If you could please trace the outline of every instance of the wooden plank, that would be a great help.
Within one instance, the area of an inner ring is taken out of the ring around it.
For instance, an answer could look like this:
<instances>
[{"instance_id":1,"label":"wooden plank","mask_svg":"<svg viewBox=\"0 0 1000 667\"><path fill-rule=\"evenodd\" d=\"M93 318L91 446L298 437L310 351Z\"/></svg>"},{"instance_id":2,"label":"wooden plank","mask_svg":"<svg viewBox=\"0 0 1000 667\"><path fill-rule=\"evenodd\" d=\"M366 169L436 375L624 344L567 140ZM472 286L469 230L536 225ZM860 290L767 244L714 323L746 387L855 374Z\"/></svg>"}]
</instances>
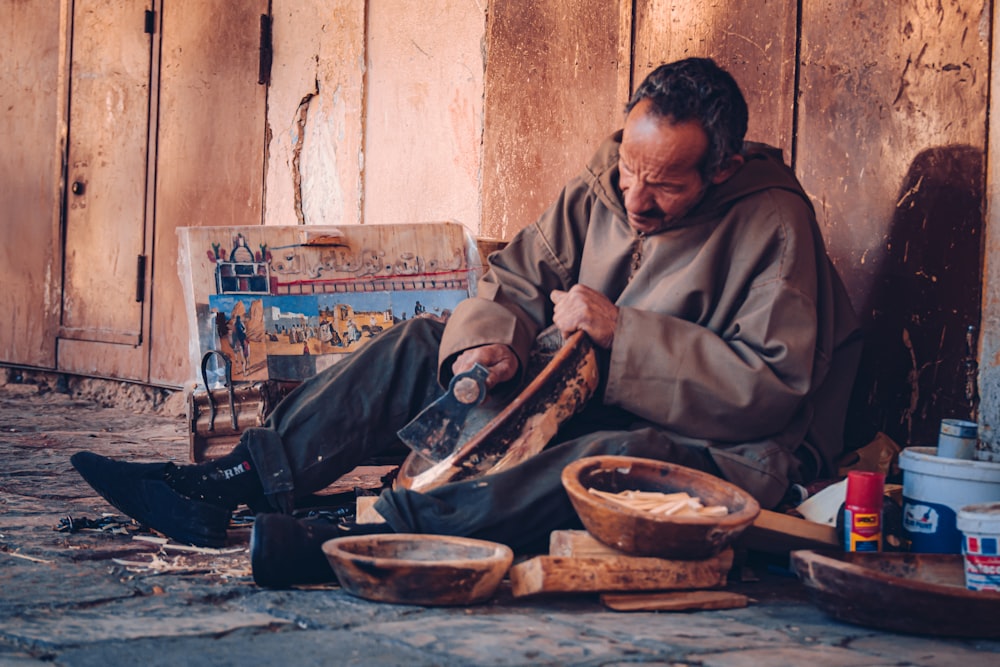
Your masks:
<instances>
[{"instance_id":1,"label":"wooden plank","mask_svg":"<svg viewBox=\"0 0 1000 667\"><path fill-rule=\"evenodd\" d=\"M324 489L318 492L318 495L330 495L351 492L358 488L368 490L381 490L384 486L383 479L399 467L395 465L362 465L355 468Z\"/></svg>"},{"instance_id":2,"label":"wooden plank","mask_svg":"<svg viewBox=\"0 0 1000 667\"><path fill-rule=\"evenodd\" d=\"M841 546L835 527L768 510L762 510L757 518L736 543L742 547L767 553L786 553L795 549L827 549Z\"/></svg>"},{"instance_id":3,"label":"wooden plank","mask_svg":"<svg viewBox=\"0 0 1000 667\"><path fill-rule=\"evenodd\" d=\"M188 362L188 328L182 324L188 320L178 268L178 226L260 225L262 216L266 86L258 84L260 16L269 12L267 0L232 3L219 0L174 0L163 11L158 143L156 166L156 217L152 253L154 270L152 284L150 381L155 384L181 386L192 378Z\"/></svg>"},{"instance_id":4,"label":"wooden plank","mask_svg":"<svg viewBox=\"0 0 1000 667\"><path fill-rule=\"evenodd\" d=\"M112 344L102 341L89 341L69 339L58 339L58 370L93 377L100 377L119 380L126 379L141 381L146 375L148 352L147 347L118 344Z\"/></svg>"},{"instance_id":5,"label":"wooden plank","mask_svg":"<svg viewBox=\"0 0 1000 667\"><path fill-rule=\"evenodd\" d=\"M600 596L600 600L603 605L616 611L676 611L709 610L740 608L748 605L748 596L728 591L718 591L699 590L693 591L642 593L605 593Z\"/></svg>"},{"instance_id":6,"label":"wooden plank","mask_svg":"<svg viewBox=\"0 0 1000 667\"><path fill-rule=\"evenodd\" d=\"M138 257L145 254L145 209L147 178L147 145L150 96L151 36L141 31L145 8L139 3L82 1L73 2L72 59L64 239L65 257L61 324L78 340L108 341L123 336L137 341L142 327L143 301L136 298ZM121 374L105 372L115 377L146 380L145 362ZM64 353L59 351L60 369L77 370L80 364L74 359L63 367Z\"/></svg>"},{"instance_id":7,"label":"wooden plank","mask_svg":"<svg viewBox=\"0 0 1000 667\"><path fill-rule=\"evenodd\" d=\"M967 395L966 362L975 363L975 354L967 353L966 328L979 323L983 216L983 181L990 71L990 4L971 0L958 0L943 7L933 3L887 3L880 0L859 0L849 3L837 0L803 0L796 171L815 204L823 234L866 328L865 352L855 393L867 399L866 412L851 419L882 431L902 446L935 443L941 417L971 414L974 405ZM849 24L850 38L829 26Z\"/></svg>"},{"instance_id":8,"label":"wooden plank","mask_svg":"<svg viewBox=\"0 0 1000 667\"><path fill-rule=\"evenodd\" d=\"M684 561L647 557L614 556L582 557L538 556L514 565L509 574L514 598L546 593L566 593L681 590L723 587L733 560L733 549L728 549L713 558L695 561Z\"/></svg>"},{"instance_id":9,"label":"wooden plank","mask_svg":"<svg viewBox=\"0 0 1000 667\"><path fill-rule=\"evenodd\" d=\"M618 97L619 75L619 23L622 13L617 2L602 0L493 0L489 5L487 36L488 61L486 74L482 168L482 235L509 240L517 231L530 224L550 205L566 181L581 170L600 142L622 124L621 101Z\"/></svg>"},{"instance_id":10,"label":"wooden plank","mask_svg":"<svg viewBox=\"0 0 1000 667\"><path fill-rule=\"evenodd\" d=\"M52 368L55 364L61 265L59 242L60 217L59 180L63 159L61 138L65 138L66 65L69 4L61 2L0 2L0 91L0 134L3 138L3 157L0 161L0 281L0 310L4 315L4 326L0 328L0 361Z\"/></svg>"},{"instance_id":11,"label":"wooden plank","mask_svg":"<svg viewBox=\"0 0 1000 667\"><path fill-rule=\"evenodd\" d=\"M661 63L691 56L711 57L732 73L746 96L750 113L748 138L769 143L783 149L787 161L791 157L794 108L796 21L796 3L764 0L747 0L737 3L680 3L669 0L636 0L634 12L635 20L633 51L633 89L651 71ZM834 31L832 35L849 46L851 40L845 40ZM828 23L820 28L828 31Z\"/></svg>"},{"instance_id":12,"label":"wooden plank","mask_svg":"<svg viewBox=\"0 0 1000 667\"><path fill-rule=\"evenodd\" d=\"M550 533L549 555L554 556L594 557L605 556L626 556L630 555L601 542L586 530L557 530Z\"/></svg>"},{"instance_id":13,"label":"wooden plank","mask_svg":"<svg viewBox=\"0 0 1000 667\"><path fill-rule=\"evenodd\" d=\"M618 66L616 99L620 108L624 108L630 99L633 87L632 73L633 26L634 22L633 8L634 0L619 0L618 43L618 55L617 60Z\"/></svg>"},{"instance_id":14,"label":"wooden plank","mask_svg":"<svg viewBox=\"0 0 1000 667\"><path fill-rule=\"evenodd\" d=\"M988 115L987 175L986 220L984 234L984 262L982 283L983 295L978 382L978 386L982 389L978 417L980 425L979 438L986 451L994 453L1000 452L1000 392L994 388L1000 387L1000 220L1000 159L1000 114L992 113ZM990 100L1000 100L1000 49L993 49L989 87ZM993 20L992 25L992 44L1000 44L1000 21Z\"/></svg>"}]
</instances>

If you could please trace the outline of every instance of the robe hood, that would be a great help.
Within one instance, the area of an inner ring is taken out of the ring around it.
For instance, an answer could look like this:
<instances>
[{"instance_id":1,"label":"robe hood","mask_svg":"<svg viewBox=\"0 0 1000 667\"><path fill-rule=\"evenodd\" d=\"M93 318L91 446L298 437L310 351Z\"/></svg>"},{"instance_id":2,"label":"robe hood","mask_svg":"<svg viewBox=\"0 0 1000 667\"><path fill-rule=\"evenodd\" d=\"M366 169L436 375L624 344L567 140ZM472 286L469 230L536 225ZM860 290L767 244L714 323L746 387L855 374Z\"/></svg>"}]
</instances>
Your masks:
<instances>
[{"instance_id":1,"label":"robe hood","mask_svg":"<svg viewBox=\"0 0 1000 667\"><path fill-rule=\"evenodd\" d=\"M745 159L744 163L730 178L718 185L711 185L700 202L671 228L683 227L698 224L709 219L716 219L720 212L726 210L735 202L749 195L765 190L777 188L789 191L798 195L812 208L811 202L799 184L792 170L783 162L780 149L760 143L746 142L742 153ZM619 183L619 153L623 131L619 130L603 142L585 168L582 177L614 215L627 223L627 216Z\"/></svg>"}]
</instances>

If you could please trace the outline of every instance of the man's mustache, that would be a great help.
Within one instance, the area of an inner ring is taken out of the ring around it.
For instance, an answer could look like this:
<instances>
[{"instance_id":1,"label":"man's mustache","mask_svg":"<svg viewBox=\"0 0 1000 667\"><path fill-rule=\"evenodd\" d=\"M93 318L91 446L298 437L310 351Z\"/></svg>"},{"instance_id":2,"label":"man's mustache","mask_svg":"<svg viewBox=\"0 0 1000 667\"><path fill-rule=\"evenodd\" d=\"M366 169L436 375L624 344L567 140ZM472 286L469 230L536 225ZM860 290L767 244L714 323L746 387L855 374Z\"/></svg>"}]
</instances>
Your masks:
<instances>
[{"instance_id":1,"label":"man's mustache","mask_svg":"<svg viewBox=\"0 0 1000 667\"><path fill-rule=\"evenodd\" d=\"M665 216L663 211L657 208L653 208L640 212L629 212L630 215L641 218L654 220L661 219Z\"/></svg>"}]
</instances>

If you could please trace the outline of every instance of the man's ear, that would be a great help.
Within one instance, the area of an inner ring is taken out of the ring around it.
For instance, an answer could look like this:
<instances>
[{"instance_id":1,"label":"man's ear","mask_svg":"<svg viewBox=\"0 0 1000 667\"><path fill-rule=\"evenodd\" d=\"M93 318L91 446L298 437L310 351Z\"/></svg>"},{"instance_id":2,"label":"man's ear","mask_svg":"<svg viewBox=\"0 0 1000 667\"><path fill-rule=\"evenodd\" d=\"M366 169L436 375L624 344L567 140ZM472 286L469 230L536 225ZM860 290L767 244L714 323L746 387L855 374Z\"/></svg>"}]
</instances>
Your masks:
<instances>
[{"instance_id":1,"label":"man's ear","mask_svg":"<svg viewBox=\"0 0 1000 667\"><path fill-rule=\"evenodd\" d=\"M711 184L718 185L729 179L745 162L743 155L738 154L731 157L727 163L717 171L710 179Z\"/></svg>"}]
</instances>

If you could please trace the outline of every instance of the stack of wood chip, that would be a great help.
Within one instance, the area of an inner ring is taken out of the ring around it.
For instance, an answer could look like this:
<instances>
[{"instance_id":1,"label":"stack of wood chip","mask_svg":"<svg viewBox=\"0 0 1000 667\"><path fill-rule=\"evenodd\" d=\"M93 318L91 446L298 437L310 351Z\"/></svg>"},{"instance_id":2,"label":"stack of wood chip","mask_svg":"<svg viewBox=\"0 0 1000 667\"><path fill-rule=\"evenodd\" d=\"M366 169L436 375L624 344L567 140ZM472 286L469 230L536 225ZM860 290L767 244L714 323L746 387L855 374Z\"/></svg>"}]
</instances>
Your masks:
<instances>
[{"instance_id":1,"label":"stack of wood chip","mask_svg":"<svg viewBox=\"0 0 1000 667\"><path fill-rule=\"evenodd\" d=\"M719 505L706 506L697 498L685 492L666 493L653 491L627 490L615 493L604 491L591 487L586 490L592 494L633 509L663 516L697 516L722 517L728 515L728 510L725 506Z\"/></svg>"}]
</instances>

